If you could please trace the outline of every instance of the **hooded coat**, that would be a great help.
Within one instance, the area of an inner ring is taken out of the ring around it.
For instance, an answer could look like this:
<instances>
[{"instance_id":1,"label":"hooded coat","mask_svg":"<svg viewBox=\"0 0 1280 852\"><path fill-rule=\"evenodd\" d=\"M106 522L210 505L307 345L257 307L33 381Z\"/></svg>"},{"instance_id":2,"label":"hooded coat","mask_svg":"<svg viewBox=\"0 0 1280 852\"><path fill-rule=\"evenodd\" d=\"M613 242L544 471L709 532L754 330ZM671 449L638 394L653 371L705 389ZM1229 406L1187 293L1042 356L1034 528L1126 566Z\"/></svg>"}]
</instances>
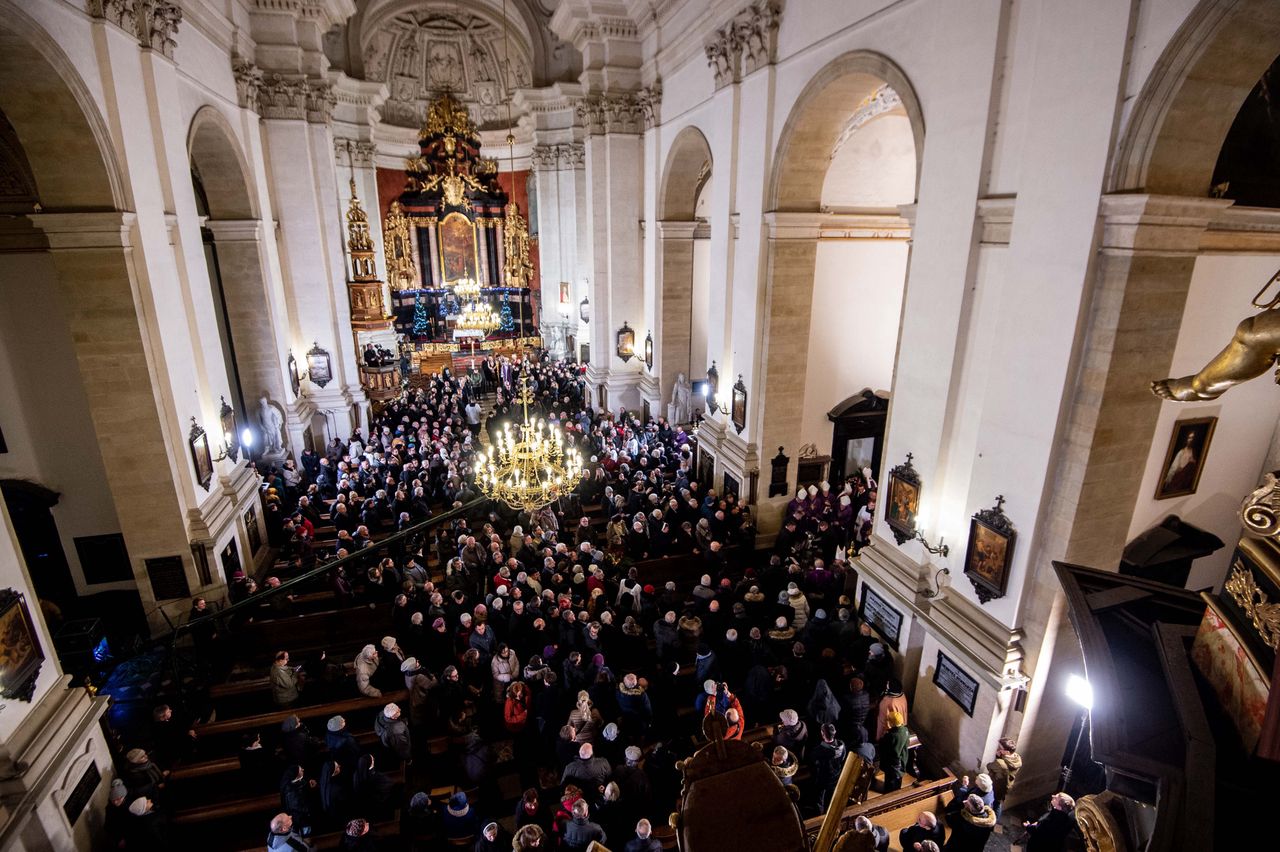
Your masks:
<instances>
[{"instance_id":1,"label":"hooded coat","mask_svg":"<svg viewBox=\"0 0 1280 852\"><path fill-rule=\"evenodd\" d=\"M949 812L946 816L947 822L951 829L950 837L943 848L944 852L982 852L996 824L995 812L991 807L984 805L981 814L972 814L967 807L963 806L957 811Z\"/></svg>"}]
</instances>

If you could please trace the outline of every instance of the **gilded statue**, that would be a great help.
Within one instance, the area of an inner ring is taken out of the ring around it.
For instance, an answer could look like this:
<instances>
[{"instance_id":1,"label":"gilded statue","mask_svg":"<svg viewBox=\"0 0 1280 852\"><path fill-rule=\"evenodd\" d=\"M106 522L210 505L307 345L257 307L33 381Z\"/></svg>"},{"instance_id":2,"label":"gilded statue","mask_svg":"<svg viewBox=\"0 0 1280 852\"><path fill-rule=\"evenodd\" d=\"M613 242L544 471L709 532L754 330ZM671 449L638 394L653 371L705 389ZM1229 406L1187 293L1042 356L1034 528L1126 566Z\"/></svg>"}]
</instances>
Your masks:
<instances>
[{"instance_id":1,"label":"gilded statue","mask_svg":"<svg viewBox=\"0 0 1280 852\"><path fill-rule=\"evenodd\" d=\"M1265 302L1259 301L1272 284L1280 283L1280 272L1276 272L1254 298L1253 303L1263 311L1240 322L1230 343L1196 374L1177 378L1168 378L1151 383L1151 391L1161 398L1185 402L1215 399L1234 386L1262 375L1280 358L1280 294ZM1277 370L1277 383L1280 383L1280 370Z\"/></svg>"}]
</instances>

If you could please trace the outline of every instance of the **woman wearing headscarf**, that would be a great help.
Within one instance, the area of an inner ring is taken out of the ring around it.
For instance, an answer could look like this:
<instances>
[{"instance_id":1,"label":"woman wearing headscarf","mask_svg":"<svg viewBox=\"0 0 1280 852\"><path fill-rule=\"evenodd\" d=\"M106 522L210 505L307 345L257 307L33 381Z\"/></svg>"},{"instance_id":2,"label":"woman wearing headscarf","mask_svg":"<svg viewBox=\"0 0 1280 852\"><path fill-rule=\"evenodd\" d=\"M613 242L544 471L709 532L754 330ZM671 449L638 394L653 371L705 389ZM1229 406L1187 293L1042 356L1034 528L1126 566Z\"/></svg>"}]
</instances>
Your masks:
<instances>
[{"instance_id":1,"label":"woman wearing headscarf","mask_svg":"<svg viewBox=\"0 0 1280 852\"><path fill-rule=\"evenodd\" d=\"M809 718L816 724L820 726L826 724L837 725L841 709L839 703L825 679L819 679L816 684L807 708Z\"/></svg>"},{"instance_id":2,"label":"woman wearing headscarf","mask_svg":"<svg viewBox=\"0 0 1280 852\"><path fill-rule=\"evenodd\" d=\"M359 758L353 781L353 789L356 806L370 818L375 819L389 815L394 809L393 802L394 784L390 778L375 768L375 761L373 755L365 754Z\"/></svg>"},{"instance_id":3,"label":"woman wearing headscarf","mask_svg":"<svg viewBox=\"0 0 1280 852\"><path fill-rule=\"evenodd\" d=\"M341 766L335 759L329 759L322 764L318 780L318 791L321 810L329 823L336 823L346 816L348 805L348 786L350 778L350 768Z\"/></svg>"}]
</instances>

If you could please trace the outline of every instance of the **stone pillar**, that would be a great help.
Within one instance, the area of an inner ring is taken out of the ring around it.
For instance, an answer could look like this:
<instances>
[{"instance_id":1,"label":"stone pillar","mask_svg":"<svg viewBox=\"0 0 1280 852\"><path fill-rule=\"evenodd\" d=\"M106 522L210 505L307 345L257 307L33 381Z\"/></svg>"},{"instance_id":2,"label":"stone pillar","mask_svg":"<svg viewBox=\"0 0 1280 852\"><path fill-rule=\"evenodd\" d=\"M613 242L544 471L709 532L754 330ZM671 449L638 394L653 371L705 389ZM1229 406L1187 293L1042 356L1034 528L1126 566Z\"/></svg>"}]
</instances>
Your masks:
<instances>
[{"instance_id":1,"label":"stone pillar","mask_svg":"<svg viewBox=\"0 0 1280 852\"><path fill-rule=\"evenodd\" d=\"M694 237L695 221L658 221L658 302L655 313L656 318L654 339L656 351L656 371L660 386L659 395L664 403L669 401L677 374L683 372L691 381L699 376L692 375L691 331ZM655 413L665 415L665 411Z\"/></svg>"},{"instance_id":2,"label":"stone pillar","mask_svg":"<svg viewBox=\"0 0 1280 852\"><path fill-rule=\"evenodd\" d=\"M260 396L265 395L283 406L286 402L284 371L287 359L286 319L281 306L273 305L268 296L265 260L261 245L264 229L260 220L209 220L206 224L213 234L222 284L241 388L248 411L236 412L241 425L253 425L250 421ZM301 451L302 446L289 446L295 455Z\"/></svg>"},{"instance_id":3,"label":"stone pillar","mask_svg":"<svg viewBox=\"0 0 1280 852\"><path fill-rule=\"evenodd\" d=\"M1078 337L1080 374L1053 460L1054 487L1043 532L1032 555L1034 570L1024 594L1028 668L1033 678L1022 726L1024 769L1012 799L1018 801L1043 794L1053 784L1077 708L1063 698L1066 677L1084 670L1079 664L1079 647L1067 618L1063 594L1048 560L1056 558L1102 570L1117 570L1162 403L1149 391L1149 382L1168 375L1202 234L1215 214L1231 204L1229 200L1136 194L1102 196L1102 240L1088 313L1087 333Z\"/></svg>"},{"instance_id":4,"label":"stone pillar","mask_svg":"<svg viewBox=\"0 0 1280 852\"><path fill-rule=\"evenodd\" d=\"M766 291L770 294L766 301L761 342L758 403L764 430L759 442L766 447L784 446L793 458L797 456L805 389L803 378L806 373L820 214L788 213L770 213L765 216L768 229L766 265ZM761 501L757 513L757 523L762 535L778 531L789 494ZM727 399L734 378L721 375L721 395Z\"/></svg>"},{"instance_id":5,"label":"stone pillar","mask_svg":"<svg viewBox=\"0 0 1280 852\"><path fill-rule=\"evenodd\" d=\"M144 611L153 630L167 626L161 608L173 616L186 611L190 600L156 601L145 563L151 558L178 557L191 590L202 588L192 562L185 525L186 505L181 488L205 496L196 479L184 431L176 436L165 424L172 418L165 389L155 387L152 376L155 343L143 320L146 315L134 298L144 285L137 280L138 259L132 242L137 224L133 213L114 213L40 214L27 217L45 234L57 273L89 408L98 437L102 459ZM157 476L157 465L168 467L168 476ZM219 436L209 434L212 451Z\"/></svg>"}]
</instances>

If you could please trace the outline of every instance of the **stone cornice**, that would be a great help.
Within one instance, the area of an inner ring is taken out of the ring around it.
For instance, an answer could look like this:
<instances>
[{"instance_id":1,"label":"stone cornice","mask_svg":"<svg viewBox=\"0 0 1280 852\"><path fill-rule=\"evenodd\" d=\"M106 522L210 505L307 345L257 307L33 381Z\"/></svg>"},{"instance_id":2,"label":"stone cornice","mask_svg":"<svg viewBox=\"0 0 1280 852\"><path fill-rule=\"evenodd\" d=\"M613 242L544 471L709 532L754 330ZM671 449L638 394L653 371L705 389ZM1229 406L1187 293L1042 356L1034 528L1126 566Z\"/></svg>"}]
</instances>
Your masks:
<instances>
[{"instance_id":1,"label":"stone cornice","mask_svg":"<svg viewBox=\"0 0 1280 852\"><path fill-rule=\"evenodd\" d=\"M135 213L112 211L96 213L44 213L30 214L25 217L44 234L51 249L126 249L132 245L132 232L137 218Z\"/></svg>"},{"instance_id":2,"label":"stone cornice","mask_svg":"<svg viewBox=\"0 0 1280 852\"><path fill-rule=\"evenodd\" d=\"M530 158L532 169L541 171L579 168L585 166L585 147L583 143L564 143L562 144L552 144L536 145L532 150Z\"/></svg>"},{"instance_id":3,"label":"stone cornice","mask_svg":"<svg viewBox=\"0 0 1280 852\"><path fill-rule=\"evenodd\" d=\"M1010 240L1016 201L1016 196L978 198L977 205L978 217L981 223L981 244L989 246L1007 246Z\"/></svg>"},{"instance_id":4,"label":"stone cornice","mask_svg":"<svg viewBox=\"0 0 1280 852\"><path fill-rule=\"evenodd\" d=\"M1171 256L1184 256L1198 253L1201 240L1211 221L1220 216L1233 202L1227 199L1156 195L1140 193L1115 193L1102 196L1100 208L1102 223L1102 252L1110 254L1137 254Z\"/></svg>"},{"instance_id":5,"label":"stone cornice","mask_svg":"<svg viewBox=\"0 0 1280 852\"><path fill-rule=\"evenodd\" d=\"M232 68L236 83L238 104L242 107L258 112L264 119L306 120L312 123L331 124L338 99L337 87L329 81L276 73L265 74L252 62L233 54Z\"/></svg>"},{"instance_id":6,"label":"stone cornice","mask_svg":"<svg viewBox=\"0 0 1280 852\"><path fill-rule=\"evenodd\" d=\"M184 13L178 4L167 0L88 0L86 9L92 17L108 21L136 37L141 47L158 51L171 60L176 44L175 36Z\"/></svg>"},{"instance_id":7,"label":"stone cornice","mask_svg":"<svg viewBox=\"0 0 1280 852\"><path fill-rule=\"evenodd\" d=\"M1223 210L1211 221L1200 242L1200 252L1223 253L1262 253L1271 254L1280 253L1280 210L1270 208L1242 207L1233 206Z\"/></svg>"},{"instance_id":8,"label":"stone cornice","mask_svg":"<svg viewBox=\"0 0 1280 852\"><path fill-rule=\"evenodd\" d=\"M335 160L339 167L347 165L347 158L350 154L352 164L356 167L363 168L374 168L378 149L374 142L362 141L340 137L334 137Z\"/></svg>"},{"instance_id":9,"label":"stone cornice","mask_svg":"<svg viewBox=\"0 0 1280 852\"><path fill-rule=\"evenodd\" d=\"M655 126L658 121L658 111L661 100L661 83L656 83L650 87L643 88L636 92L606 93L588 96L578 99L575 105L576 116L588 135L616 133L625 134L638 134Z\"/></svg>"}]
</instances>

